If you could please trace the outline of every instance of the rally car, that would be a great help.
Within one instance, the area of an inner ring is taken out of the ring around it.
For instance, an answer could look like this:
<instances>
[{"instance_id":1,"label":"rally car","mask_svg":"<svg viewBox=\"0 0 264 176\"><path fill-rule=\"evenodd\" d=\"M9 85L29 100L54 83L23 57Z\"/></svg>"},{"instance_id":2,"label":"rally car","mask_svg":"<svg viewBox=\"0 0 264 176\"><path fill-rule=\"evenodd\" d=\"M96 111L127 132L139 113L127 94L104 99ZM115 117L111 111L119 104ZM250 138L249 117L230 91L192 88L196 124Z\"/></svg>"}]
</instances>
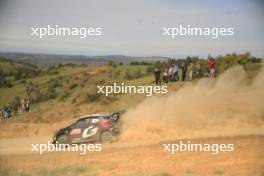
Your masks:
<instances>
[{"instance_id":1,"label":"rally car","mask_svg":"<svg viewBox=\"0 0 264 176\"><path fill-rule=\"evenodd\" d=\"M105 114L98 114L86 115L81 117L74 123L66 127L61 129L56 132L55 133L53 137L53 143L64 144L82 143L93 142L110 142L114 141L119 133L118 121L122 112L115 112L117 113Z\"/></svg>"}]
</instances>

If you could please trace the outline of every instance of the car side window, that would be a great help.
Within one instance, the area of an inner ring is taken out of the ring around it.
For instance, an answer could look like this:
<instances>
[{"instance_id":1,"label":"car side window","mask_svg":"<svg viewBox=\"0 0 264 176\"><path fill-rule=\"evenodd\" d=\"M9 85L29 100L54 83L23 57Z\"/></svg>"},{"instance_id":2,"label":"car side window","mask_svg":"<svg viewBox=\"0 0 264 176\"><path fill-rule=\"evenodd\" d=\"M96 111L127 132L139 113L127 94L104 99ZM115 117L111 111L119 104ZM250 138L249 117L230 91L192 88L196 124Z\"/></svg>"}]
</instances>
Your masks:
<instances>
[{"instance_id":1,"label":"car side window","mask_svg":"<svg viewBox=\"0 0 264 176\"><path fill-rule=\"evenodd\" d=\"M91 121L92 124L97 123L100 121L100 118L92 118Z\"/></svg>"},{"instance_id":2,"label":"car side window","mask_svg":"<svg viewBox=\"0 0 264 176\"><path fill-rule=\"evenodd\" d=\"M86 123L85 119L81 119L77 121L74 125L74 126L78 126L81 125L86 124Z\"/></svg>"}]
</instances>

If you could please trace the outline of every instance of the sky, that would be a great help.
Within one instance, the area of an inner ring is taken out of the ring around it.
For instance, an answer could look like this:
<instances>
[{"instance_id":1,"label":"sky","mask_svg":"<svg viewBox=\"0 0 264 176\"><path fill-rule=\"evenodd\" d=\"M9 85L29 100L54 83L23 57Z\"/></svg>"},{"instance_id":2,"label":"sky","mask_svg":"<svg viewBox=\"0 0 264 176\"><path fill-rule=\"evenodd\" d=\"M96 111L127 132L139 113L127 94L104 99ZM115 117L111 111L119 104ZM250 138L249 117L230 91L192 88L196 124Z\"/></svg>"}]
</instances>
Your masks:
<instances>
[{"instance_id":1,"label":"sky","mask_svg":"<svg viewBox=\"0 0 264 176\"><path fill-rule=\"evenodd\" d=\"M205 57L210 54L214 56L235 52L239 53L248 52L257 57L264 57L264 37L263 33L264 25L264 3L260 0L236 0L232 1L228 0L217 1L211 0L189 0L185 1L171 0L100 0L47 0L43 1L37 0L0 0L0 52L12 52L62 54L85 55L118 55L141 56L166 56L173 57L196 56ZM102 28L102 35L81 39L75 36L67 37L48 37L41 39L35 36L31 36L31 27L45 27L48 25L58 25L64 27L98 27ZM162 36L164 27L177 27L180 25L190 25L196 27L230 27L234 28L234 35L213 39L209 37L199 36L191 36L177 37L172 39Z\"/></svg>"}]
</instances>

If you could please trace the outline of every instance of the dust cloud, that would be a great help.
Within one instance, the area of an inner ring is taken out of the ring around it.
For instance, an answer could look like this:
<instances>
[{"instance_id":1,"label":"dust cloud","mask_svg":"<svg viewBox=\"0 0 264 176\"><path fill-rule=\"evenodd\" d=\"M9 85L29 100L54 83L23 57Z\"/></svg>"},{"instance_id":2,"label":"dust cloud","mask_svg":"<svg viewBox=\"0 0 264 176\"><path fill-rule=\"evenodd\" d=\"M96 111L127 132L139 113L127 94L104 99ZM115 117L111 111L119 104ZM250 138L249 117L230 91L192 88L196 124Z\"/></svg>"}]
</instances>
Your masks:
<instances>
[{"instance_id":1,"label":"dust cloud","mask_svg":"<svg viewBox=\"0 0 264 176\"><path fill-rule=\"evenodd\" d=\"M203 79L194 85L190 83L185 84L185 86L167 96L155 96L147 99L133 109L129 109L123 118L123 131L121 137L121 141L125 141L129 140L136 141L155 141L170 140L186 138L213 137L252 134L264 134L264 70L263 68L253 80L249 80L248 76L242 67L237 66L228 70L215 80Z\"/></svg>"}]
</instances>

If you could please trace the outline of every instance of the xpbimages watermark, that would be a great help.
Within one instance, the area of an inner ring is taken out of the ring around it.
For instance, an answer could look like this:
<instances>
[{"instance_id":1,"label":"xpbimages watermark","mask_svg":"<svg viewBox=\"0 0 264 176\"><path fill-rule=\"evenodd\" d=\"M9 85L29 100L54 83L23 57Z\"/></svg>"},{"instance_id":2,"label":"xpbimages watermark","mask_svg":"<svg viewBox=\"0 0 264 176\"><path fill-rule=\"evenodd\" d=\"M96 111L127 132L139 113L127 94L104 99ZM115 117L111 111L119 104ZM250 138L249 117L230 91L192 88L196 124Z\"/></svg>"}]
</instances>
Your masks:
<instances>
[{"instance_id":1,"label":"xpbimages watermark","mask_svg":"<svg viewBox=\"0 0 264 176\"><path fill-rule=\"evenodd\" d=\"M102 28L98 27L64 27L57 25L51 26L53 25L46 25L48 26L38 27L31 27L31 36L37 36L37 37L42 39L42 38L50 36L76 36L82 39L87 38L89 37L87 36L98 36L102 35Z\"/></svg>"},{"instance_id":2,"label":"xpbimages watermark","mask_svg":"<svg viewBox=\"0 0 264 176\"><path fill-rule=\"evenodd\" d=\"M123 83L119 84L115 83L112 85L107 85L97 86L98 90L97 93L105 94L107 96L110 94L114 93L115 94L136 94L136 93L140 94L144 94L147 96L151 96L154 94L160 94L160 93L164 94L168 92L167 86L166 85L160 86L147 86L137 85L139 86L133 85L126 85Z\"/></svg>"},{"instance_id":3,"label":"xpbimages watermark","mask_svg":"<svg viewBox=\"0 0 264 176\"><path fill-rule=\"evenodd\" d=\"M175 154L178 152L207 152L211 154L217 154L221 152L230 152L234 151L234 144L207 144L195 143L191 143L191 141L184 142L182 141L177 142L179 143L167 144L163 144L163 150L164 152L168 152L170 154Z\"/></svg>"},{"instance_id":4,"label":"xpbimages watermark","mask_svg":"<svg viewBox=\"0 0 264 176\"><path fill-rule=\"evenodd\" d=\"M45 152L62 152L66 151L71 152L78 152L82 155L87 153L88 152L100 152L102 149L102 145L100 144L64 144L60 144L56 142L55 144L48 141L48 143L46 144L31 144L32 150L31 148L31 152L35 152L40 154L40 155L44 153Z\"/></svg>"},{"instance_id":5,"label":"xpbimages watermark","mask_svg":"<svg viewBox=\"0 0 264 176\"><path fill-rule=\"evenodd\" d=\"M163 30L163 36L173 39L177 37L184 36L205 36L209 37L213 39L216 39L220 37L233 36L234 34L234 28L232 27L194 27L190 25L180 25L176 27L164 27Z\"/></svg>"}]
</instances>

